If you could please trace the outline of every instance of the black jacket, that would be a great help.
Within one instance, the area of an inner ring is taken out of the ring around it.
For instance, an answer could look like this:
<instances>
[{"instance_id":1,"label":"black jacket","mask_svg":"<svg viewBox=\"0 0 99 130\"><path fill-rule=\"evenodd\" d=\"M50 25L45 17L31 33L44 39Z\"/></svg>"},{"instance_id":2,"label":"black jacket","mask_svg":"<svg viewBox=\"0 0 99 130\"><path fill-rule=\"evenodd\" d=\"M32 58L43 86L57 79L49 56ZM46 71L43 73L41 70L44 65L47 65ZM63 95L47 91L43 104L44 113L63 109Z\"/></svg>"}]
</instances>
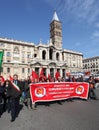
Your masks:
<instances>
[{"instance_id":1,"label":"black jacket","mask_svg":"<svg viewBox=\"0 0 99 130\"><path fill-rule=\"evenodd\" d=\"M14 97L16 98L21 96L21 91L20 92L15 89L10 81L8 81L9 82L7 86L5 82L5 90L6 90L6 95L7 97ZM18 82L20 82L18 81ZM18 84L19 84L19 83Z\"/></svg>"},{"instance_id":2,"label":"black jacket","mask_svg":"<svg viewBox=\"0 0 99 130\"><path fill-rule=\"evenodd\" d=\"M0 94L4 93L5 92L4 85L4 83L2 86L0 82L0 84Z\"/></svg>"},{"instance_id":3,"label":"black jacket","mask_svg":"<svg viewBox=\"0 0 99 130\"><path fill-rule=\"evenodd\" d=\"M27 98L30 98L30 86L28 85L32 82L30 80L26 80L28 81L25 81L25 86L26 94Z\"/></svg>"}]
</instances>

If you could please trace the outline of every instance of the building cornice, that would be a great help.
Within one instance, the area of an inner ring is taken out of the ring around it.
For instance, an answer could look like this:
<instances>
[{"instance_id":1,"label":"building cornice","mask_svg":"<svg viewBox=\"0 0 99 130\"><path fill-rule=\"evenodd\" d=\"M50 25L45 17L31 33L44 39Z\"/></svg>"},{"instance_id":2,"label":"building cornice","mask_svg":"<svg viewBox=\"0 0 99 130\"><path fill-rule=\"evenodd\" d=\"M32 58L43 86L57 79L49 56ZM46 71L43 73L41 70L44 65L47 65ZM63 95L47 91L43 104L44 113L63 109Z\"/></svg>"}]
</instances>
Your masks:
<instances>
[{"instance_id":1,"label":"building cornice","mask_svg":"<svg viewBox=\"0 0 99 130\"><path fill-rule=\"evenodd\" d=\"M83 59L83 61L96 59L99 59L99 56L97 56L95 57L87 58Z\"/></svg>"},{"instance_id":2,"label":"building cornice","mask_svg":"<svg viewBox=\"0 0 99 130\"><path fill-rule=\"evenodd\" d=\"M77 54L83 56L83 54L79 52L71 51L73 50L68 50L64 49L63 52L66 53L76 54L77 56Z\"/></svg>"},{"instance_id":3,"label":"building cornice","mask_svg":"<svg viewBox=\"0 0 99 130\"><path fill-rule=\"evenodd\" d=\"M0 42L9 43L11 44L15 44L27 46L35 46L34 43L27 42L21 41L10 39L4 38L0 38Z\"/></svg>"}]
</instances>

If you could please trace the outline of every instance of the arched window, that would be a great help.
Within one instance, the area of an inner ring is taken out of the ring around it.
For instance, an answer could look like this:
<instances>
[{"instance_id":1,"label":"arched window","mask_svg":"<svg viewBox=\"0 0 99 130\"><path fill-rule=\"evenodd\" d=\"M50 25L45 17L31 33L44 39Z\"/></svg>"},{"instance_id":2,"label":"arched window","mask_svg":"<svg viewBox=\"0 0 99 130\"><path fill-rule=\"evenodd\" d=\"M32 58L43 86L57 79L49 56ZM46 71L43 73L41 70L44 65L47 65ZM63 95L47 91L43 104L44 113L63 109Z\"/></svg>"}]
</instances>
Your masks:
<instances>
[{"instance_id":1,"label":"arched window","mask_svg":"<svg viewBox=\"0 0 99 130\"><path fill-rule=\"evenodd\" d=\"M10 68L8 66L7 71L7 73L10 73Z\"/></svg>"},{"instance_id":2,"label":"arched window","mask_svg":"<svg viewBox=\"0 0 99 130\"><path fill-rule=\"evenodd\" d=\"M54 77L54 69L52 68L51 67L50 72L51 77Z\"/></svg>"},{"instance_id":3,"label":"arched window","mask_svg":"<svg viewBox=\"0 0 99 130\"><path fill-rule=\"evenodd\" d=\"M64 62L64 53L62 53L62 59Z\"/></svg>"},{"instance_id":4,"label":"arched window","mask_svg":"<svg viewBox=\"0 0 99 130\"><path fill-rule=\"evenodd\" d=\"M46 51L44 49L42 52L42 59L45 60L46 58Z\"/></svg>"},{"instance_id":5,"label":"arched window","mask_svg":"<svg viewBox=\"0 0 99 130\"><path fill-rule=\"evenodd\" d=\"M25 69L23 67L22 69L22 73L25 73Z\"/></svg>"},{"instance_id":6,"label":"arched window","mask_svg":"<svg viewBox=\"0 0 99 130\"><path fill-rule=\"evenodd\" d=\"M39 68L37 67L36 66L35 71L39 77Z\"/></svg>"},{"instance_id":7,"label":"arched window","mask_svg":"<svg viewBox=\"0 0 99 130\"><path fill-rule=\"evenodd\" d=\"M51 47L49 50L49 59L52 60L53 58L53 49Z\"/></svg>"},{"instance_id":8,"label":"arched window","mask_svg":"<svg viewBox=\"0 0 99 130\"><path fill-rule=\"evenodd\" d=\"M30 73L30 68L28 68L28 73Z\"/></svg>"},{"instance_id":9,"label":"arched window","mask_svg":"<svg viewBox=\"0 0 99 130\"><path fill-rule=\"evenodd\" d=\"M63 69L62 72L62 76L65 77L66 75L65 69Z\"/></svg>"},{"instance_id":10,"label":"arched window","mask_svg":"<svg viewBox=\"0 0 99 130\"><path fill-rule=\"evenodd\" d=\"M37 56L37 54L34 54L34 58L38 57Z\"/></svg>"},{"instance_id":11,"label":"arched window","mask_svg":"<svg viewBox=\"0 0 99 130\"><path fill-rule=\"evenodd\" d=\"M14 53L18 54L19 52L19 48L17 47L14 48Z\"/></svg>"},{"instance_id":12,"label":"arched window","mask_svg":"<svg viewBox=\"0 0 99 130\"><path fill-rule=\"evenodd\" d=\"M7 57L10 57L12 55L10 54L12 53L8 52L6 53Z\"/></svg>"},{"instance_id":13,"label":"arched window","mask_svg":"<svg viewBox=\"0 0 99 130\"><path fill-rule=\"evenodd\" d=\"M27 54L27 58L31 58L31 55L29 54Z\"/></svg>"},{"instance_id":14,"label":"arched window","mask_svg":"<svg viewBox=\"0 0 99 130\"><path fill-rule=\"evenodd\" d=\"M56 60L59 61L59 53L57 51L56 56Z\"/></svg>"}]
</instances>

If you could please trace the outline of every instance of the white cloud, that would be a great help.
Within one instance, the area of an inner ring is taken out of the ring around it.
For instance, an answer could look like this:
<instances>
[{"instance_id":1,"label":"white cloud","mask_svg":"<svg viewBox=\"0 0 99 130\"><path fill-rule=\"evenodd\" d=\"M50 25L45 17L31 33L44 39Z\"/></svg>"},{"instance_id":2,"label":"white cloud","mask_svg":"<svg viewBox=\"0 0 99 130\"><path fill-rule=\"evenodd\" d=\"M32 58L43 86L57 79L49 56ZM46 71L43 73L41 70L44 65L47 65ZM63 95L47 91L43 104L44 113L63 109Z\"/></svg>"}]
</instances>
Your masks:
<instances>
[{"instance_id":1,"label":"white cloud","mask_svg":"<svg viewBox=\"0 0 99 130\"><path fill-rule=\"evenodd\" d=\"M96 22L99 16L99 8L98 10L99 1L97 0L57 0L59 1L55 0L54 1L52 0L45 0L48 4L58 11L58 12L65 21L72 20L74 21L75 20L79 22L79 21L82 22L84 21L82 20L87 21L85 22L92 24L90 23Z\"/></svg>"},{"instance_id":2,"label":"white cloud","mask_svg":"<svg viewBox=\"0 0 99 130\"><path fill-rule=\"evenodd\" d=\"M97 47L99 51L99 31L97 30L98 31L94 31L91 37L91 42L94 47L93 48L97 49Z\"/></svg>"},{"instance_id":3,"label":"white cloud","mask_svg":"<svg viewBox=\"0 0 99 130\"><path fill-rule=\"evenodd\" d=\"M99 23L96 23L95 25L98 29L99 27Z\"/></svg>"},{"instance_id":4,"label":"white cloud","mask_svg":"<svg viewBox=\"0 0 99 130\"><path fill-rule=\"evenodd\" d=\"M82 43L78 42L76 43L75 44L76 48L77 47L81 45L81 44Z\"/></svg>"},{"instance_id":5,"label":"white cloud","mask_svg":"<svg viewBox=\"0 0 99 130\"><path fill-rule=\"evenodd\" d=\"M91 37L91 39L95 42L99 42L99 31L94 31Z\"/></svg>"},{"instance_id":6,"label":"white cloud","mask_svg":"<svg viewBox=\"0 0 99 130\"><path fill-rule=\"evenodd\" d=\"M93 37L98 37L99 39L99 31L95 31L93 34Z\"/></svg>"}]
</instances>

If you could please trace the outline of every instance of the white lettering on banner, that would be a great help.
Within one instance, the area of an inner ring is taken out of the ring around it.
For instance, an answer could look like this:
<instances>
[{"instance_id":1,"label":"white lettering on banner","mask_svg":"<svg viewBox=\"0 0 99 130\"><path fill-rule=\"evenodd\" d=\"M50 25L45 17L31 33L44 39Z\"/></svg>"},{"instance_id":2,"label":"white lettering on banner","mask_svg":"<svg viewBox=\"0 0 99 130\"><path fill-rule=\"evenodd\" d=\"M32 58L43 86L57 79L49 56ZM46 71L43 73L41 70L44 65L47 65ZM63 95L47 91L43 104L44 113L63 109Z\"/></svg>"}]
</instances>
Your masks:
<instances>
[{"instance_id":1,"label":"white lettering on banner","mask_svg":"<svg viewBox=\"0 0 99 130\"><path fill-rule=\"evenodd\" d=\"M58 95L57 96L53 96L54 98L58 98L67 97L71 95Z\"/></svg>"},{"instance_id":2,"label":"white lettering on banner","mask_svg":"<svg viewBox=\"0 0 99 130\"><path fill-rule=\"evenodd\" d=\"M48 93L52 95L55 94L62 94L69 93L73 93L75 91L65 91L63 92L50 92Z\"/></svg>"},{"instance_id":3,"label":"white lettering on banner","mask_svg":"<svg viewBox=\"0 0 99 130\"><path fill-rule=\"evenodd\" d=\"M74 90L73 86L72 88L49 88L49 92L50 91L56 90L54 91L59 90Z\"/></svg>"}]
</instances>

